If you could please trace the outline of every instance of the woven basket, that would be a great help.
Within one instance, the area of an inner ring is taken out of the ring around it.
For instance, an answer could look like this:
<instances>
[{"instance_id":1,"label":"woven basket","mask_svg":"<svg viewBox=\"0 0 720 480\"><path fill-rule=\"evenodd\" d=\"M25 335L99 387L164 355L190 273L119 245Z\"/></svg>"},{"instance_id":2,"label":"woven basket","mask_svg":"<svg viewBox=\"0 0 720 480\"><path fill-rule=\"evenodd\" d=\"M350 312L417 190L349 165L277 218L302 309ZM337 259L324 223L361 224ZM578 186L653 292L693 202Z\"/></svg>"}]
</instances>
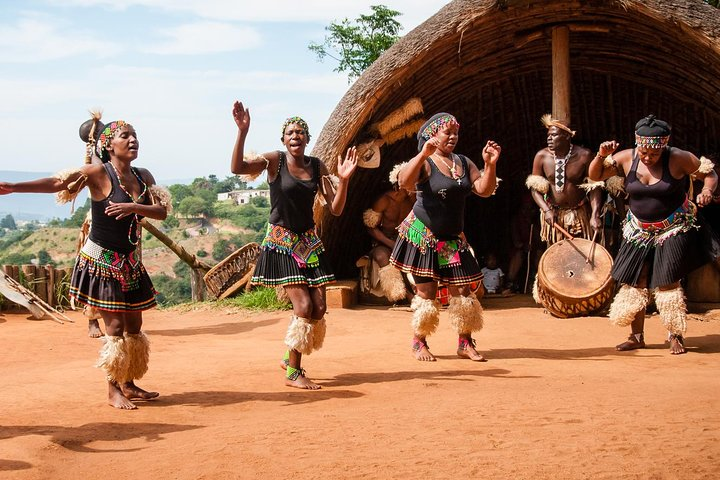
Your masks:
<instances>
[{"instance_id":1,"label":"woven basket","mask_svg":"<svg viewBox=\"0 0 720 480\"><path fill-rule=\"evenodd\" d=\"M260 247L256 242L252 242L245 245L217 264L204 275L205 282L208 289L216 298L221 299L232 296L248 283L260 252Z\"/></svg>"}]
</instances>

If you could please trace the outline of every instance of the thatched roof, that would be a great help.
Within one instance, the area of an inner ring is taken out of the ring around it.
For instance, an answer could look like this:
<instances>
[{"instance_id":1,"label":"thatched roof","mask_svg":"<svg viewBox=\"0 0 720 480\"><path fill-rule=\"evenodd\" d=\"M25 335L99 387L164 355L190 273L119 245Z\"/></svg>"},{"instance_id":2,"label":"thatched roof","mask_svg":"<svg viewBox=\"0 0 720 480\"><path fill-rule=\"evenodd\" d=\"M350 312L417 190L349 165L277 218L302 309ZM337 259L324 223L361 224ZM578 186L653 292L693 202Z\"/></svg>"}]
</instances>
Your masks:
<instances>
[{"instance_id":1,"label":"thatched roof","mask_svg":"<svg viewBox=\"0 0 720 480\"><path fill-rule=\"evenodd\" d=\"M564 24L570 27L571 99L572 128L579 132L575 142L593 149L604 139L616 138L625 146L631 145L634 122L651 112L673 124L673 145L706 155L720 151L720 11L700 0L504 0L455 0L408 34L386 52L350 87L321 133L312 152L334 168L336 156L363 137L371 125L382 120L412 97L420 98L426 118L439 111L452 112L461 123L461 139L456 151L477 160L484 141L493 138L504 147L497 174L505 180L495 197L470 201L465 229L476 250L508 243L507 221L516 205L536 151L545 146L545 131L538 119L552 108L551 27ZM345 213L339 218L317 209L321 233L339 277L355 275L354 260L368 250L371 242L362 225L361 214L388 185L387 174L395 163L407 160L416 153L416 141L412 137L382 147L382 165L377 169L360 169L352 180Z\"/></svg>"}]
</instances>

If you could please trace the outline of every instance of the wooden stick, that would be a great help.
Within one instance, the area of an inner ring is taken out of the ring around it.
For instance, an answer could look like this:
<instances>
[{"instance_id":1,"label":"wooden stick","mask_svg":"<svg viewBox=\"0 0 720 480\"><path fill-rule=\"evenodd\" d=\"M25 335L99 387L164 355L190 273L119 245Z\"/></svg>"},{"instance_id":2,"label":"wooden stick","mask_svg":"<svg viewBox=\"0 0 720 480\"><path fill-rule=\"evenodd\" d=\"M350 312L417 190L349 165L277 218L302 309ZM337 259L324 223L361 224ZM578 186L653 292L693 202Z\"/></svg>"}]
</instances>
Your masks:
<instances>
[{"instance_id":1,"label":"wooden stick","mask_svg":"<svg viewBox=\"0 0 720 480\"><path fill-rule=\"evenodd\" d=\"M574 237L556 222L553 222L553 226L565 235L569 241L568 243L581 255L586 259L586 263L593 264L591 261L589 256L584 254L572 241L576 237Z\"/></svg>"},{"instance_id":2,"label":"wooden stick","mask_svg":"<svg viewBox=\"0 0 720 480\"><path fill-rule=\"evenodd\" d=\"M61 324L65 324L62 320L56 317L53 313L56 313L72 323L75 322L45 302L35 294L24 287L18 282L6 274L4 274L6 281L17 291L27 298L28 302L34 304L48 315L54 320Z\"/></svg>"},{"instance_id":3,"label":"wooden stick","mask_svg":"<svg viewBox=\"0 0 720 480\"><path fill-rule=\"evenodd\" d=\"M588 255L586 263L592 263L589 258L594 258L595 249L596 245L596 241L598 233L599 232L595 231L592 238L592 243L590 249L590 251Z\"/></svg>"}]
</instances>

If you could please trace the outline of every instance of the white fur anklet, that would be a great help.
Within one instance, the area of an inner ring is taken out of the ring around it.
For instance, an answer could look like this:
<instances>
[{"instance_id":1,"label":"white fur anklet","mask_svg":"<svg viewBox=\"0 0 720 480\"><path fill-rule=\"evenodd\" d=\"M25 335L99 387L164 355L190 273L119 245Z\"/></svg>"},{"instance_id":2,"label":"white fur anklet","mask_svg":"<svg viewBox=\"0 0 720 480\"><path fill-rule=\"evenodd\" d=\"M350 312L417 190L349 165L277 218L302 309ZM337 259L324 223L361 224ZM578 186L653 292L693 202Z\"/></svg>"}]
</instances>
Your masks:
<instances>
[{"instance_id":1,"label":"white fur anklet","mask_svg":"<svg viewBox=\"0 0 720 480\"><path fill-rule=\"evenodd\" d=\"M655 302L663 324L670 334L684 336L687 329L687 311L683 289L679 287L671 290L661 290L657 289L654 291L655 297Z\"/></svg>"},{"instance_id":2,"label":"white fur anklet","mask_svg":"<svg viewBox=\"0 0 720 480\"><path fill-rule=\"evenodd\" d=\"M435 300L421 298L419 295L415 295L411 303L411 307L413 314L411 324L414 333L417 337L424 338L434 333L439 323L439 313L440 303Z\"/></svg>"},{"instance_id":3,"label":"white fur anklet","mask_svg":"<svg viewBox=\"0 0 720 480\"><path fill-rule=\"evenodd\" d=\"M468 335L473 332L481 330L483 326L483 308L473 292L466 296L454 296L449 299L448 313L451 324L456 330L459 335Z\"/></svg>"},{"instance_id":4,"label":"white fur anklet","mask_svg":"<svg viewBox=\"0 0 720 480\"><path fill-rule=\"evenodd\" d=\"M637 313L645 309L648 303L649 297L648 290L634 287L624 284L615 296L609 310L609 319L611 324L622 327L630 325L633 321Z\"/></svg>"},{"instance_id":5,"label":"white fur anklet","mask_svg":"<svg viewBox=\"0 0 720 480\"><path fill-rule=\"evenodd\" d=\"M401 274L399 270L395 268L392 264L389 264L384 267L379 268L378 272L380 288L387 299L392 302L404 299L406 296L406 288Z\"/></svg>"},{"instance_id":6,"label":"white fur anklet","mask_svg":"<svg viewBox=\"0 0 720 480\"><path fill-rule=\"evenodd\" d=\"M125 341L127 346L128 362L128 381L142 378L148 369L150 349L150 343L148 338L143 331L136 334L126 334Z\"/></svg>"},{"instance_id":7,"label":"white fur anklet","mask_svg":"<svg viewBox=\"0 0 720 480\"><path fill-rule=\"evenodd\" d=\"M104 343L100 350L100 356L96 366L104 371L108 380L117 384L121 384L127 381L129 361L126 342L123 336L110 336L106 335L103 339Z\"/></svg>"},{"instance_id":8,"label":"white fur anklet","mask_svg":"<svg viewBox=\"0 0 720 480\"><path fill-rule=\"evenodd\" d=\"M293 314L285 339L285 343L289 348L308 355L314 350L314 339L313 324L312 320L294 315Z\"/></svg>"}]
</instances>

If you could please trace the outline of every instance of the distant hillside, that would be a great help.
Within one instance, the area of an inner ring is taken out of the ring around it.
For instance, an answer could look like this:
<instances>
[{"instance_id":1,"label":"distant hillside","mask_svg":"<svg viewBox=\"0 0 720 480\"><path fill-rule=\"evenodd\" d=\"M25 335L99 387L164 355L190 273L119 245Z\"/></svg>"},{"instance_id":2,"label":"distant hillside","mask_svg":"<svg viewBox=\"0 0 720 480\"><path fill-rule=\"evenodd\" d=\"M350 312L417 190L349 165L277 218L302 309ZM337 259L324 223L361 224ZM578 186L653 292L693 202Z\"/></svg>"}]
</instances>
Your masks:
<instances>
[{"instance_id":1,"label":"distant hillside","mask_svg":"<svg viewBox=\"0 0 720 480\"><path fill-rule=\"evenodd\" d=\"M45 222L54 218L65 219L71 216L71 208L70 204L60 205L55 204L54 194L17 194L0 196L0 218L10 214L16 220ZM29 172L0 170L0 181L15 182L26 181L49 176L54 173L48 172ZM191 183L193 179L187 180L177 179L166 182L158 179L158 183L162 185L169 185L178 183L187 184ZM76 201L76 206L82 206L87 198L87 189L81 193Z\"/></svg>"}]
</instances>

